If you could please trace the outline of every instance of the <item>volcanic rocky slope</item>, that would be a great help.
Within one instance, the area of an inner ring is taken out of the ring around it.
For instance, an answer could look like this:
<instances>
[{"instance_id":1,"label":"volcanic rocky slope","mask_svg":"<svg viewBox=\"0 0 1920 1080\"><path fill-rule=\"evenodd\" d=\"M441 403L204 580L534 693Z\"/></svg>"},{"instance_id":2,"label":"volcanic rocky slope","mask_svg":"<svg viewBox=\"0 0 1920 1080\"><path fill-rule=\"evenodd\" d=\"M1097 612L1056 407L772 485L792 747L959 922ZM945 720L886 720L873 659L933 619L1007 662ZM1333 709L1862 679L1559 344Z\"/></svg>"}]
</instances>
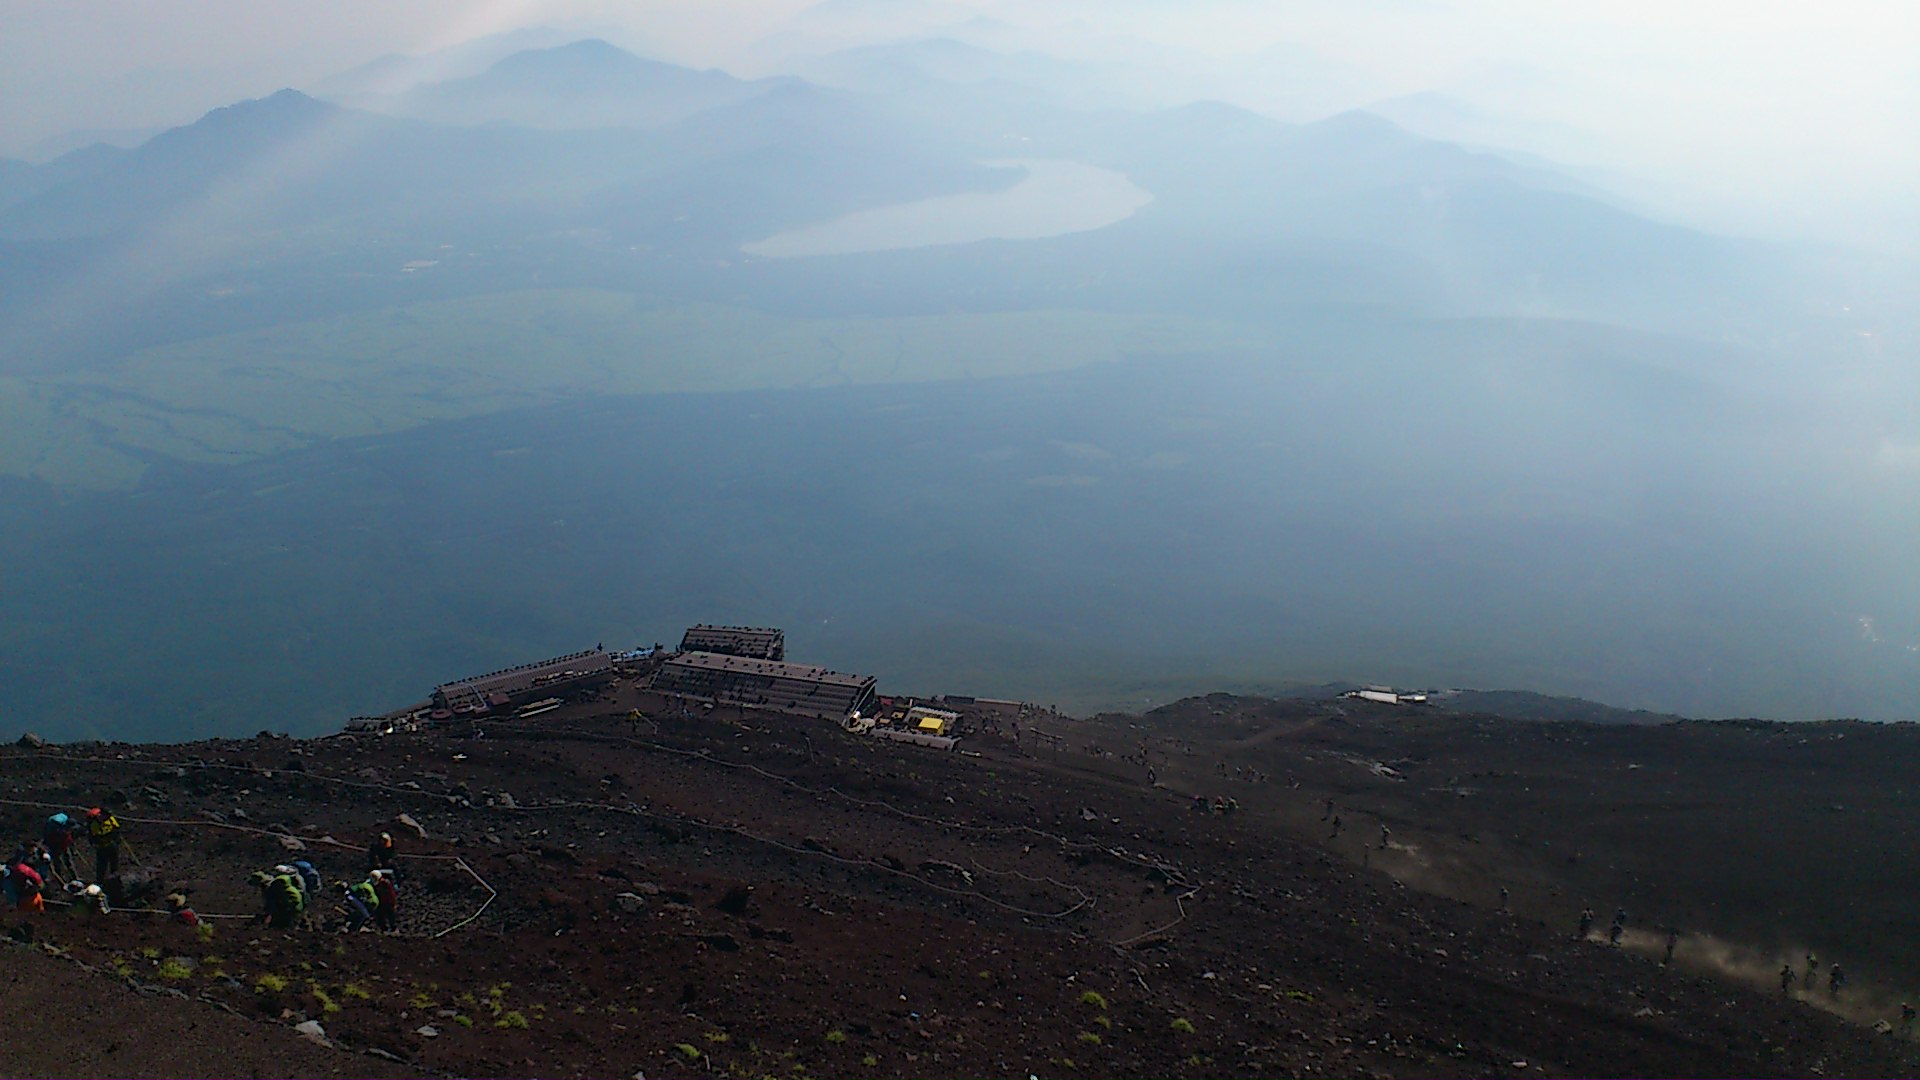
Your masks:
<instances>
[{"instance_id":1,"label":"volcanic rocky slope","mask_svg":"<svg viewBox=\"0 0 1920 1080\"><path fill-rule=\"evenodd\" d=\"M22 747L0 751L0 808L22 836L54 808L113 804L131 841L129 909L109 916L7 914L10 1074L401 1074L650 1076L1111 1075L1915 1075L1913 1043L1872 1029L1871 994L1892 991L1902 958L1880 924L1882 890L1821 912L1822 878L1893 804L1836 812L1814 775L1869 782L1917 756L1911 728L1542 724L1318 702L1199 698L1144 717L1051 718L946 753L848 735L829 725L769 715L683 714L620 684L599 698L529 720L304 741L273 737L183 745ZM366 836L384 828L401 842L401 934L292 932L216 917L202 934L148 912L163 889L186 888L204 915L257 911L245 874L301 852L332 878L358 874ZM1821 924L1863 975L1840 1001L1786 997L1763 983L1773 947L1817 940L1793 919ZM1580 904L1632 907L1628 949L1572 940ZM1662 966L1643 919L1682 919L1689 920L1675 965ZM1776 832L1747 805L1781 803L1741 777L1799 784ZM107 1007L115 1018L111 1050L70 1022L74 1009ZM1191 796L1235 798L1233 813L1196 812ZM1755 903L1788 922L1763 941ZM1873 872L1911 882L1910 866L1882 860ZM332 1050L293 1033L316 1020ZM1347 827L1330 838L1327 797ZM1516 911L1497 911L1503 881Z\"/></svg>"}]
</instances>

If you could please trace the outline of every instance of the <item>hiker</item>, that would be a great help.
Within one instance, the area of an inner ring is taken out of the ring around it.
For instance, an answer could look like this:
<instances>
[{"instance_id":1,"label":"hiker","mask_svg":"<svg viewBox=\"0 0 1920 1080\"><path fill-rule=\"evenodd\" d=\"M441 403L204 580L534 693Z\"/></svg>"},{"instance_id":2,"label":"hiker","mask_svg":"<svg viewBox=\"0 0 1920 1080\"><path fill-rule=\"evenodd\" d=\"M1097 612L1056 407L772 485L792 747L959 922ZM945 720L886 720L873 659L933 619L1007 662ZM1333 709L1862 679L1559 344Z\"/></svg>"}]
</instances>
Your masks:
<instances>
[{"instance_id":1,"label":"hiker","mask_svg":"<svg viewBox=\"0 0 1920 1080\"><path fill-rule=\"evenodd\" d=\"M397 913L398 901L397 890L394 884L394 872L390 869L375 870L370 876L375 893L378 900L378 906L374 913L375 924L382 930L390 932L397 930Z\"/></svg>"},{"instance_id":2,"label":"hiker","mask_svg":"<svg viewBox=\"0 0 1920 1080\"><path fill-rule=\"evenodd\" d=\"M39 872L25 862L13 862L5 868L4 896L7 904L18 910L42 914L45 909L42 893L44 882Z\"/></svg>"},{"instance_id":3,"label":"hiker","mask_svg":"<svg viewBox=\"0 0 1920 1080\"><path fill-rule=\"evenodd\" d=\"M382 832L368 845L367 866L368 871L390 868L395 864L395 846L391 833Z\"/></svg>"},{"instance_id":4,"label":"hiker","mask_svg":"<svg viewBox=\"0 0 1920 1080\"><path fill-rule=\"evenodd\" d=\"M43 885L52 875L53 866L51 856L41 842L37 840L23 841L8 860L7 865L24 864L34 870L42 880Z\"/></svg>"},{"instance_id":5,"label":"hiker","mask_svg":"<svg viewBox=\"0 0 1920 1080\"><path fill-rule=\"evenodd\" d=\"M1342 819L1337 815L1332 818L1331 826L1330 839L1338 836L1342 827Z\"/></svg>"},{"instance_id":6,"label":"hiker","mask_svg":"<svg viewBox=\"0 0 1920 1080\"><path fill-rule=\"evenodd\" d=\"M43 827L42 842L48 853L54 868L62 877L70 879L75 876L72 860L72 853L76 843L77 825L67 813L59 812L49 817Z\"/></svg>"},{"instance_id":7,"label":"hiker","mask_svg":"<svg viewBox=\"0 0 1920 1080\"><path fill-rule=\"evenodd\" d=\"M1806 957L1806 971L1803 982L1811 990L1816 986L1819 961L1814 954L1810 953Z\"/></svg>"},{"instance_id":8,"label":"hiker","mask_svg":"<svg viewBox=\"0 0 1920 1080\"><path fill-rule=\"evenodd\" d=\"M1830 997L1837 997L1846 984L1847 978L1840 965L1836 963L1830 967L1828 986Z\"/></svg>"},{"instance_id":9,"label":"hiker","mask_svg":"<svg viewBox=\"0 0 1920 1080\"><path fill-rule=\"evenodd\" d=\"M1627 913L1625 907L1619 907L1616 911L1613 921L1624 928L1627 921Z\"/></svg>"},{"instance_id":10,"label":"hiker","mask_svg":"<svg viewBox=\"0 0 1920 1080\"><path fill-rule=\"evenodd\" d=\"M1623 933L1624 928L1621 922L1615 920L1610 927L1608 937L1610 946L1619 947Z\"/></svg>"},{"instance_id":11,"label":"hiker","mask_svg":"<svg viewBox=\"0 0 1920 1080\"><path fill-rule=\"evenodd\" d=\"M321 876L314 865L308 860L302 859L294 861L291 865L300 877L304 891L310 899L316 897L321 891L323 882Z\"/></svg>"},{"instance_id":12,"label":"hiker","mask_svg":"<svg viewBox=\"0 0 1920 1080\"><path fill-rule=\"evenodd\" d=\"M1384 851L1388 849L1390 840L1391 830L1386 824L1382 823L1380 827L1380 849Z\"/></svg>"},{"instance_id":13,"label":"hiker","mask_svg":"<svg viewBox=\"0 0 1920 1080\"><path fill-rule=\"evenodd\" d=\"M340 894L347 911L348 923L346 928L348 932L358 932L373 919L373 911L379 904L373 884L365 881L350 886L344 881L335 881L334 888Z\"/></svg>"},{"instance_id":14,"label":"hiker","mask_svg":"<svg viewBox=\"0 0 1920 1080\"><path fill-rule=\"evenodd\" d=\"M316 867L309 860L301 859L290 863L300 882L306 903L306 920L309 929L321 929L320 921L321 909L319 901L324 885L323 880Z\"/></svg>"},{"instance_id":15,"label":"hiker","mask_svg":"<svg viewBox=\"0 0 1920 1080\"><path fill-rule=\"evenodd\" d=\"M1796 974L1790 963L1783 963L1779 974L1781 994L1790 994L1796 979Z\"/></svg>"},{"instance_id":16,"label":"hiker","mask_svg":"<svg viewBox=\"0 0 1920 1080\"><path fill-rule=\"evenodd\" d=\"M120 832L120 826L115 816L99 807L93 807L86 812L89 833L95 850L95 882L103 883L117 877L119 872L119 851L123 842Z\"/></svg>"},{"instance_id":17,"label":"hiker","mask_svg":"<svg viewBox=\"0 0 1920 1080\"><path fill-rule=\"evenodd\" d=\"M187 897L182 892L172 892L165 897L166 907L174 922L196 929L200 924L200 920L196 912L189 906Z\"/></svg>"},{"instance_id":18,"label":"hiker","mask_svg":"<svg viewBox=\"0 0 1920 1080\"><path fill-rule=\"evenodd\" d=\"M1589 907L1583 910L1579 918L1579 924L1577 936L1577 940L1586 940L1589 936L1595 917L1593 910Z\"/></svg>"},{"instance_id":19,"label":"hiker","mask_svg":"<svg viewBox=\"0 0 1920 1080\"><path fill-rule=\"evenodd\" d=\"M293 876L284 874L277 875L264 871L255 871L248 879L261 890L266 924L269 929L293 929L300 919L304 905L304 898Z\"/></svg>"},{"instance_id":20,"label":"hiker","mask_svg":"<svg viewBox=\"0 0 1920 1080\"><path fill-rule=\"evenodd\" d=\"M1679 936L1678 928L1670 925L1668 928L1663 961L1663 966L1671 965Z\"/></svg>"},{"instance_id":21,"label":"hiker","mask_svg":"<svg viewBox=\"0 0 1920 1080\"><path fill-rule=\"evenodd\" d=\"M1499 911L1504 912L1509 910L1510 891L1507 887L1502 886L1499 891Z\"/></svg>"},{"instance_id":22,"label":"hiker","mask_svg":"<svg viewBox=\"0 0 1920 1080\"><path fill-rule=\"evenodd\" d=\"M1326 821L1332 816L1334 808L1334 799L1330 796L1325 799L1323 813L1321 820Z\"/></svg>"},{"instance_id":23,"label":"hiker","mask_svg":"<svg viewBox=\"0 0 1920 1080\"><path fill-rule=\"evenodd\" d=\"M1906 1002L1901 1002L1901 1024L1903 1031L1910 1031L1914 1025L1916 1014L1914 1006Z\"/></svg>"},{"instance_id":24,"label":"hiker","mask_svg":"<svg viewBox=\"0 0 1920 1080\"><path fill-rule=\"evenodd\" d=\"M314 890L310 888L306 876L294 864L280 864L273 867L272 874L276 877L285 877L291 880L300 892L301 904L301 913L296 923L298 929L316 929L315 920L317 916L317 897Z\"/></svg>"}]
</instances>

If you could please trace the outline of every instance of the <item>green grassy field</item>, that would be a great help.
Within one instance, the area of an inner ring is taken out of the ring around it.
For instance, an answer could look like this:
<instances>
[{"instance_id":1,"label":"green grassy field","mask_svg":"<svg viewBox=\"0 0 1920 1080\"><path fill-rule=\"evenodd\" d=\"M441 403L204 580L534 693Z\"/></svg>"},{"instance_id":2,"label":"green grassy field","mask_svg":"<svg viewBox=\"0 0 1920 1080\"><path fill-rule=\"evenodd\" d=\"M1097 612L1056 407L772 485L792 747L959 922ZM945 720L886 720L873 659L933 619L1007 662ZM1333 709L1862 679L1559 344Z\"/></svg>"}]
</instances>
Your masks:
<instances>
[{"instance_id":1,"label":"green grassy field","mask_svg":"<svg viewBox=\"0 0 1920 1080\"><path fill-rule=\"evenodd\" d=\"M0 379L0 473L95 489L131 487L153 458L238 463L331 438L371 435L589 395L736 391L1001 377L1070 369L1138 354L1206 352L1240 345L1248 334L1229 325L1177 317L1065 310L936 316L802 319L713 304L649 310L625 293L579 289L502 293L374 310L140 350L107 367L45 379Z\"/></svg>"}]
</instances>

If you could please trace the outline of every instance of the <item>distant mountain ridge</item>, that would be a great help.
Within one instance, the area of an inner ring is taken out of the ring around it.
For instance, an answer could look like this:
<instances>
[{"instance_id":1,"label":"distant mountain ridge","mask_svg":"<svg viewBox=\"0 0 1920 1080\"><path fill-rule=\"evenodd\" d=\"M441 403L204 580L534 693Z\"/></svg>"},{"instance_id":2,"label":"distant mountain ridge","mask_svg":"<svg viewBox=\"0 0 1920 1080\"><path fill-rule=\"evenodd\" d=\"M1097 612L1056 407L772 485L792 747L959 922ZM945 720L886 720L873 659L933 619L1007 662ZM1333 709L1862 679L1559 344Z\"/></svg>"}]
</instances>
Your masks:
<instances>
[{"instance_id":1,"label":"distant mountain ridge","mask_svg":"<svg viewBox=\"0 0 1920 1080\"><path fill-rule=\"evenodd\" d=\"M655 128L712 108L734 103L794 81L789 79L742 80L716 69L700 71L637 56L596 38L550 48L517 52L502 59L477 75L421 85L394 96L366 101L368 107L402 116L462 125L497 123L544 129L573 129L619 127Z\"/></svg>"}]
</instances>

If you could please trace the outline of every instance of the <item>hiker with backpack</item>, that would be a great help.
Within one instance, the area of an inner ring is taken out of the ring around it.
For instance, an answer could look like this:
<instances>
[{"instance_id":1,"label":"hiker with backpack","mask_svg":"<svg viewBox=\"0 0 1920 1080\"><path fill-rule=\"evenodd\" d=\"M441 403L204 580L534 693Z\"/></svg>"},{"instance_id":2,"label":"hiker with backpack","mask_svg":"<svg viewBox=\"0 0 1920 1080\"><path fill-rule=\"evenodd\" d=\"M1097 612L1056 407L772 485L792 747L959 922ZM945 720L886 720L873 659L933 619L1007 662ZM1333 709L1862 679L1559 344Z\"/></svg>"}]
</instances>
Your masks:
<instances>
[{"instance_id":1,"label":"hiker with backpack","mask_svg":"<svg viewBox=\"0 0 1920 1080\"><path fill-rule=\"evenodd\" d=\"M369 843L367 858L367 867L369 871L392 868L395 862L395 846L393 838L390 833L382 832Z\"/></svg>"},{"instance_id":2,"label":"hiker with backpack","mask_svg":"<svg viewBox=\"0 0 1920 1080\"><path fill-rule=\"evenodd\" d=\"M256 871L249 878L261 890L266 924L269 929L294 929L298 924L305 908L305 897L294 875Z\"/></svg>"},{"instance_id":3,"label":"hiker with backpack","mask_svg":"<svg viewBox=\"0 0 1920 1080\"><path fill-rule=\"evenodd\" d=\"M58 812L47 819L42 830L42 843L48 853L55 871L67 880L75 876L72 855L76 843L78 826L67 812Z\"/></svg>"},{"instance_id":4,"label":"hiker with backpack","mask_svg":"<svg viewBox=\"0 0 1920 1080\"><path fill-rule=\"evenodd\" d=\"M374 916L376 926L383 931L392 932L397 930L397 918L398 900L397 889L394 883L394 871L389 868L373 871L370 878L378 903Z\"/></svg>"},{"instance_id":5,"label":"hiker with backpack","mask_svg":"<svg viewBox=\"0 0 1920 1080\"><path fill-rule=\"evenodd\" d=\"M188 927L197 929L201 924L199 917L190 905L187 896L182 892L175 891L164 898L165 907L174 922Z\"/></svg>"},{"instance_id":6,"label":"hiker with backpack","mask_svg":"<svg viewBox=\"0 0 1920 1080\"><path fill-rule=\"evenodd\" d=\"M18 910L41 913L45 910L42 894L44 881L38 871L25 862L14 862L5 867L4 896L8 905Z\"/></svg>"},{"instance_id":7,"label":"hiker with backpack","mask_svg":"<svg viewBox=\"0 0 1920 1080\"><path fill-rule=\"evenodd\" d=\"M374 911L380 905L374 886L367 880L350 886L344 881L336 881L334 887L339 894L346 909L348 920L346 931L356 933L372 921Z\"/></svg>"},{"instance_id":8,"label":"hiker with backpack","mask_svg":"<svg viewBox=\"0 0 1920 1080\"><path fill-rule=\"evenodd\" d=\"M94 882L103 884L117 877L119 872L119 851L124 841L120 833L120 825L115 816L100 807L93 807L86 812L88 831L95 850L95 865Z\"/></svg>"}]
</instances>

